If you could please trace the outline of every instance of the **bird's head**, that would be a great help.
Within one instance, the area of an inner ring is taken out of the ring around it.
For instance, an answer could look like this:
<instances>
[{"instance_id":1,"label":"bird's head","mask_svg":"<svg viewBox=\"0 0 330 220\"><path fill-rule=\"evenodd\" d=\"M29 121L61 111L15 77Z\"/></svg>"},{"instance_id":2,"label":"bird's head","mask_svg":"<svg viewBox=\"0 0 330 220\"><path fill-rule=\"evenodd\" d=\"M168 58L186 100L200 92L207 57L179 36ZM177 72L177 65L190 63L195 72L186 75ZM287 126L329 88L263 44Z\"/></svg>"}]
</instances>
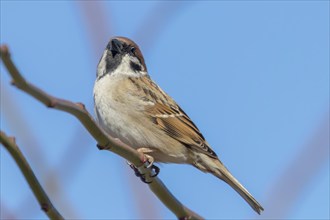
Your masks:
<instances>
[{"instance_id":1,"label":"bird's head","mask_svg":"<svg viewBox=\"0 0 330 220\"><path fill-rule=\"evenodd\" d=\"M115 37L111 38L99 62L97 70L97 78L103 77L107 74L114 75L126 75L135 77L139 77L147 74L147 70L143 56L137 44L131 40L127 38L123 37Z\"/></svg>"}]
</instances>

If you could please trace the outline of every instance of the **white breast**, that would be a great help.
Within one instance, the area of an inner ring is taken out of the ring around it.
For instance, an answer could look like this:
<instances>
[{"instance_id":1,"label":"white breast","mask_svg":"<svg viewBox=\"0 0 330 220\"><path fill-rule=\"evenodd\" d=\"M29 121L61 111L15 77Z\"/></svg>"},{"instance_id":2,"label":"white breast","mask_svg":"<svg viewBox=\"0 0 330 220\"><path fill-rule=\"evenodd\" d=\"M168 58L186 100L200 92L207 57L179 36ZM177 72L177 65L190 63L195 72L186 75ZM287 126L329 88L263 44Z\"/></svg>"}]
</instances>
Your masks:
<instances>
[{"instance_id":1,"label":"white breast","mask_svg":"<svg viewBox=\"0 0 330 220\"><path fill-rule=\"evenodd\" d=\"M107 74L95 82L94 93L95 111L100 125L111 135L120 139L124 142L135 148L147 147L152 149L156 149L157 153L153 155L158 161L182 163L186 160L186 147L174 139L170 137L161 130L157 128L155 124L144 115L142 105L138 100L132 101L129 94L122 95L129 92L122 81L124 78L120 75L115 76Z\"/></svg>"},{"instance_id":2,"label":"white breast","mask_svg":"<svg viewBox=\"0 0 330 220\"><path fill-rule=\"evenodd\" d=\"M94 94L95 110L98 120L100 124L109 134L118 138L123 139L123 138L127 139L127 129L125 129L127 121L125 116L123 113L124 110L122 105L119 101L115 90L117 85L116 84L116 77L111 77L110 75L106 75L95 82L94 89Z\"/></svg>"},{"instance_id":3,"label":"white breast","mask_svg":"<svg viewBox=\"0 0 330 220\"><path fill-rule=\"evenodd\" d=\"M150 135L148 134L149 130L144 127L145 123L142 111L143 106L139 105L139 102L132 101L128 100L129 96L124 94L127 93L124 82L126 78L119 75L110 75L108 74L95 82L94 93L95 111L100 124L108 133L120 139L126 143L136 148L150 144Z\"/></svg>"}]
</instances>

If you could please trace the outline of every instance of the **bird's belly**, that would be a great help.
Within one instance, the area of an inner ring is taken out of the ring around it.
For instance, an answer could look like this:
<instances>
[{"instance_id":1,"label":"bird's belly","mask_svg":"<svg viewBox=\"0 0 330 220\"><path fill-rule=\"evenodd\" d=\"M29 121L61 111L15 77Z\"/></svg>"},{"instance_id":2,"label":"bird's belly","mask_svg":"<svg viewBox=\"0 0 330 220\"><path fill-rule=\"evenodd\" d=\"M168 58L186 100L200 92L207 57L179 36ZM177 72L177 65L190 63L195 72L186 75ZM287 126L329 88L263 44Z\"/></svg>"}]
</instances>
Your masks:
<instances>
[{"instance_id":1,"label":"bird's belly","mask_svg":"<svg viewBox=\"0 0 330 220\"><path fill-rule=\"evenodd\" d=\"M94 94L95 110L99 123L107 133L114 137L118 138L125 143L136 149L141 148L148 148L152 150L152 152L147 154L154 157L155 161L169 163L186 163L188 154L187 152L187 148L179 142L168 135L163 131L156 127L156 126L143 112L139 107L135 106L130 102L121 99L117 100L115 93L119 91L109 91L109 88L116 89L107 83L105 90L101 81L100 84L94 88Z\"/></svg>"},{"instance_id":2,"label":"bird's belly","mask_svg":"<svg viewBox=\"0 0 330 220\"><path fill-rule=\"evenodd\" d=\"M157 162L172 163L187 163L187 148L177 141L165 134L161 132L157 131L157 129L153 129L153 125L148 124L148 122L138 120L140 118L138 115L133 117L126 115L121 112L119 113L117 109L111 106L111 102L105 104L101 103L97 104L97 100L96 99L95 108L99 123L107 133L114 137L118 138L127 144L136 149L141 148L148 148L152 150L152 152L147 154L153 157Z\"/></svg>"},{"instance_id":3,"label":"bird's belly","mask_svg":"<svg viewBox=\"0 0 330 220\"><path fill-rule=\"evenodd\" d=\"M132 145L132 147L135 147L132 142L135 138L136 129L131 125L129 124L127 116L123 115L123 112L119 113L117 109L116 108L115 109L111 100L107 100L107 102L104 102L95 100L95 109L96 113L99 123L106 132L110 134L110 135L120 139L127 144Z\"/></svg>"}]
</instances>

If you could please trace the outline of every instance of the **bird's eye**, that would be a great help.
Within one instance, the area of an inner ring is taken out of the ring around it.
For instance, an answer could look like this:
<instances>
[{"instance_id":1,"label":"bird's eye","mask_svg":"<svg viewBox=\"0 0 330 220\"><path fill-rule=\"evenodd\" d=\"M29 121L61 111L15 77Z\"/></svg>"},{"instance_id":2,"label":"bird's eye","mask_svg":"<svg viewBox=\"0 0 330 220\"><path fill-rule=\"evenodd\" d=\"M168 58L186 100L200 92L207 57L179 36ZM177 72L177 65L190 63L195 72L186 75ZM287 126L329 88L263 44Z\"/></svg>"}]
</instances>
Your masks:
<instances>
[{"instance_id":1,"label":"bird's eye","mask_svg":"<svg viewBox=\"0 0 330 220\"><path fill-rule=\"evenodd\" d=\"M130 53L133 54L135 54L136 48L135 47L131 47L130 49Z\"/></svg>"}]
</instances>

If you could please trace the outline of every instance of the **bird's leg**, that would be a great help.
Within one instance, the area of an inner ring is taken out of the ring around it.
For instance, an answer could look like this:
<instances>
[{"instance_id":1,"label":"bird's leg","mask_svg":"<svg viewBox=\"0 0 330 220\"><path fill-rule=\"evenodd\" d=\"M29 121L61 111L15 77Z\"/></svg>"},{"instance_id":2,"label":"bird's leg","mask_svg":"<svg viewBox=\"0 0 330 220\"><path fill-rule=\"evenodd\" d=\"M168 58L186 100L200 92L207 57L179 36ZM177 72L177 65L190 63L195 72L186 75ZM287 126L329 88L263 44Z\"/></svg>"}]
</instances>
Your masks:
<instances>
[{"instance_id":1,"label":"bird's leg","mask_svg":"<svg viewBox=\"0 0 330 220\"><path fill-rule=\"evenodd\" d=\"M160 170L158 167L153 164L154 162L154 158L146 153L152 153L152 149L148 148L138 148L137 151L143 154L146 157L143 159L143 163L147 162L149 163L145 168L149 169L150 168L152 169L153 173L150 177L154 177L157 176ZM151 183L146 180L145 174L140 172L140 168L134 166L132 163L128 162L127 162L129 165L134 171L136 176L140 177L143 182L148 184Z\"/></svg>"},{"instance_id":2,"label":"bird's leg","mask_svg":"<svg viewBox=\"0 0 330 220\"><path fill-rule=\"evenodd\" d=\"M143 163L147 162L148 160L149 164L146 168L150 168L153 164L154 162L154 158L151 156L147 154L153 152L153 150L149 148L138 148L137 151L143 154L146 157L143 159Z\"/></svg>"},{"instance_id":3,"label":"bird's leg","mask_svg":"<svg viewBox=\"0 0 330 220\"><path fill-rule=\"evenodd\" d=\"M150 168L150 166L153 171L154 171L154 175L150 176L153 177L157 176L160 170L155 164L154 166L154 162L155 162L153 157L148 154L149 153L153 152L153 150L149 148L138 148L137 151L144 154L146 158L146 161L144 162L148 161L149 163L149 165L145 168Z\"/></svg>"}]
</instances>

